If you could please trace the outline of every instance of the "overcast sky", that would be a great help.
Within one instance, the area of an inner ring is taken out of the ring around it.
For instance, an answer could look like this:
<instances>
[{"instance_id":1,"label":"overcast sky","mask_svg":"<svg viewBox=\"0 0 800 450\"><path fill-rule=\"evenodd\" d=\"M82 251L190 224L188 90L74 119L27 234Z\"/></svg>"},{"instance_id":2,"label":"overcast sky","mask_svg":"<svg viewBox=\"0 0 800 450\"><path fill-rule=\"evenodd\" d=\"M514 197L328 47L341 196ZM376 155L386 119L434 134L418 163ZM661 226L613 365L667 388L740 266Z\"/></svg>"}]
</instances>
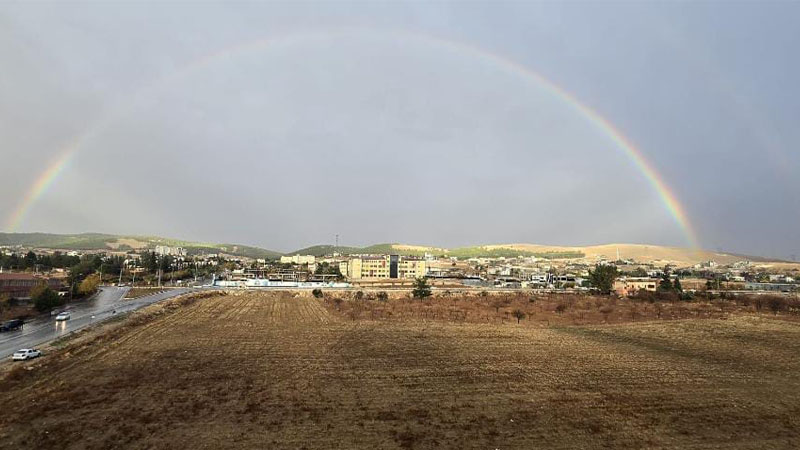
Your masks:
<instances>
[{"instance_id":1,"label":"overcast sky","mask_svg":"<svg viewBox=\"0 0 800 450\"><path fill-rule=\"evenodd\" d=\"M80 3L4 3L0 4L0 214L4 229L36 179L72 145L77 149L65 168L29 210L16 231L152 234L196 240L245 243L286 251L316 243L332 243L337 232L343 245L398 242L446 246L517 242L574 245L617 242L687 245L687 238L644 175L603 130L525 70L537 72L604 117L636 145L678 197L703 247L787 258L800 252L800 126L800 57L800 2L440 3Z\"/></svg>"}]
</instances>

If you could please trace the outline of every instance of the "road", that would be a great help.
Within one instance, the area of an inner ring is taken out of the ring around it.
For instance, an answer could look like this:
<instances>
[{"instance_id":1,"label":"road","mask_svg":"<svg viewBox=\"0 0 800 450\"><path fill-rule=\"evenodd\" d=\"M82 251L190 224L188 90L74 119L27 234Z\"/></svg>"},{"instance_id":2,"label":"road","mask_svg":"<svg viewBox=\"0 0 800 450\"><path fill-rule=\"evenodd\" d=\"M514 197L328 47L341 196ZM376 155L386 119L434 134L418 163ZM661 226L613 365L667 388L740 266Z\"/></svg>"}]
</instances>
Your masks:
<instances>
[{"instance_id":1,"label":"road","mask_svg":"<svg viewBox=\"0 0 800 450\"><path fill-rule=\"evenodd\" d=\"M71 315L71 320L55 322L55 316L41 316L26 322L22 330L0 333L0 359L5 359L18 349L35 347L115 315L137 309L191 291L185 288L173 289L132 300L122 300L129 288L123 287L102 287L99 293L87 301L66 306Z\"/></svg>"}]
</instances>

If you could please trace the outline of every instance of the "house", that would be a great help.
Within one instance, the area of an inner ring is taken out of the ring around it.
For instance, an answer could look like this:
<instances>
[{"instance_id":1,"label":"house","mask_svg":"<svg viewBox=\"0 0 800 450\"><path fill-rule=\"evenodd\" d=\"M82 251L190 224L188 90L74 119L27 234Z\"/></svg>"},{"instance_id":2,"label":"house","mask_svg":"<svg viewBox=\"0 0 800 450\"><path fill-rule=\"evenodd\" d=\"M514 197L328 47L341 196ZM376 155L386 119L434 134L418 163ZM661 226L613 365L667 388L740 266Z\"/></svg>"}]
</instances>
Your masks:
<instances>
[{"instance_id":1,"label":"house","mask_svg":"<svg viewBox=\"0 0 800 450\"><path fill-rule=\"evenodd\" d=\"M658 280L647 277L630 277L628 278L624 277L616 280L614 284L614 290L620 297L628 297L634 295L641 290L655 292L658 284Z\"/></svg>"}]
</instances>

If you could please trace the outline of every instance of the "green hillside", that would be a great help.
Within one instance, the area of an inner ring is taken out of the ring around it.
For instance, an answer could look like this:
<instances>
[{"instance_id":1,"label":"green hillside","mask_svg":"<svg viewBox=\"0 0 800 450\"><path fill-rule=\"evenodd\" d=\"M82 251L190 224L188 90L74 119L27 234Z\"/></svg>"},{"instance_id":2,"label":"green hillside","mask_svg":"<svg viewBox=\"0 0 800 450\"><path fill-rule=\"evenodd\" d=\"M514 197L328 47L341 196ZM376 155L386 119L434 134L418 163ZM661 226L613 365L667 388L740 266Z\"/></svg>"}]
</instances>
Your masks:
<instances>
[{"instance_id":1,"label":"green hillside","mask_svg":"<svg viewBox=\"0 0 800 450\"><path fill-rule=\"evenodd\" d=\"M279 257L282 253L256 247L237 244L224 244L196 242L152 236L129 236L94 233L69 234L31 233L0 233L0 245L11 246L15 245L70 250L118 250L151 249L158 245L179 246L186 248L189 254L220 252L243 257L273 259Z\"/></svg>"},{"instance_id":2,"label":"green hillside","mask_svg":"<svg viewBox=\"0 0 800 450\"><path fill-rule=\"evenodd\" d=\"M481 246L465 247L450 249L420 248L421 249L396 248L403 244L384 243L363 247L352 247L325 245L318 245L297 250L288 254L312 255L317 256L329 255L335 252L345 255L360 254L396 254L406 256L423 256L428 253L438 256L465 258L489 258L527 256L550 259L561 259L580 258L585 255L580 252L536 252L506 248L494 248L488 249Z\"/></svg>"},{"instance_id":3,"label":"green hillside","mask_svg":"<svg viewBox=\"0 0 800 450\"><path fill-rule=\"evenodd\" d=\"M131 236L94 233L69 234L31 233L0 233L0 245L12 246L16 245L68 250L115 250L119 251L151 249L158 245L185 247L189 254L214 253L219 252L232 255L253 258L275 259L283 255L279 252L252 246L226 243L205 243L153 236ZM426 252L438 256L446 256L462 258L487 258L529 256L552 259L582 258L584 254L580 252L537 252L504 248L488 248L480 246L445 249L429 247L404 248L402 244L383 243L362 247L319 245L304 248L287 254L296 254L322 256L337 253L345 255L360 254L397 254L407 256L423 256Z\"/></svg>"},{"instance_id":4,"label":"green hillside","mask_svg":"<svg viewBox=\"0 0 800 450\"><path fill-rule=\"evenodd\" d=\"M313 255L319 257L335 253L339 253L345 255L355 254L360 253L362 249L357 247L338 246L328 245L316 245L297 250L292 252L286 253L286 255L294 255L298 254L303 255Z\"/></svg>"}]
</instances>

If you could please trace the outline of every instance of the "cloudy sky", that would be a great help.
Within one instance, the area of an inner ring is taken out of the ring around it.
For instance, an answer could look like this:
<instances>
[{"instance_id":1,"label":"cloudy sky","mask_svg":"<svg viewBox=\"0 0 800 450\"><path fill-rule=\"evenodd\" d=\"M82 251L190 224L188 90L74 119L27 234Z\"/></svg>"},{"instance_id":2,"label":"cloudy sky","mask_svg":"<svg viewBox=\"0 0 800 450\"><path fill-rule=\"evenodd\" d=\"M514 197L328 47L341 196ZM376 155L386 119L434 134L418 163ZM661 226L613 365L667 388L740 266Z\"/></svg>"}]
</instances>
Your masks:
<instances>
[{"instance_id":1,"label":"cloudy sky","mask_svg":"<svg viewBox=\"0 0 800 450\"><path fill-rule=\"evenodd\" d=\"M5 3L0 4L0 215L4 230L152 234L196 240L247 243L285 251L307 245L332 242L336 233L345 245L396 242L451 246L512 242L576 245L615 242L688 245L694 235L703 247L788 258L800 252L800 126L799 2L443 3L157 3ZM607 123L637 147L684 209L689 227L681 226L648 178L602 122Z\"/></svg>"}]
</instances>

